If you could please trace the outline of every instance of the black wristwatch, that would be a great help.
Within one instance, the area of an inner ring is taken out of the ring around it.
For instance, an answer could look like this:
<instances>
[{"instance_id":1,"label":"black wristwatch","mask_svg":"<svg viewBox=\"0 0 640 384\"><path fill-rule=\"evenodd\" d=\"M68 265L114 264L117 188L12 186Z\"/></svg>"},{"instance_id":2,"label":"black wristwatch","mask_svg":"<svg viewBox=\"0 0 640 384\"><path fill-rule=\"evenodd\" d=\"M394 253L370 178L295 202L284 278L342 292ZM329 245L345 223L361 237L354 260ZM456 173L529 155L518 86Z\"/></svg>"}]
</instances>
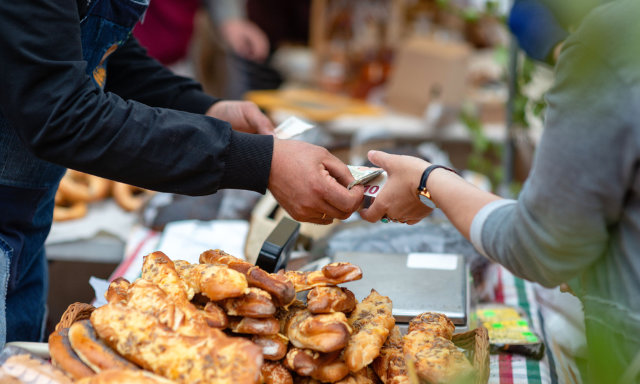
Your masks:
<instances>
[{"instance_id":1,"label":"black wristwatch","mask_svg":"<svg viewBox=\"0 0 640 384\"><path fill-rule=\"evenodd\" d=\"M428 177L432 171L438 168L442 168L457 174L455 170L445 166L439 165L431 165L426 168L421 177L420 183L417 189L418 197L423 204L432 209L436 208L435 202L431 199L431 195L426 186Z\"/></svg>"}]
</instances>

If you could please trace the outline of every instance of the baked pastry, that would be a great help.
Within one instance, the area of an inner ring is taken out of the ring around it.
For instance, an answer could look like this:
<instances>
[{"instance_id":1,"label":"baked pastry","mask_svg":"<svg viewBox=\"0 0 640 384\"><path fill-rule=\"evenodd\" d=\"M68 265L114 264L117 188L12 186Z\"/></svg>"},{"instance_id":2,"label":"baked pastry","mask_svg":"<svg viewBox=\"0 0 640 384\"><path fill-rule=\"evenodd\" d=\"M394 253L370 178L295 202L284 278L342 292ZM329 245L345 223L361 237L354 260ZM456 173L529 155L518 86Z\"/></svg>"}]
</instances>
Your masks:
<instances>
[{"instance_id":1,"label":"baked pastry","mask_svg":"<svg viewBox=\"0 0 640 384\"><path fill-rule=\"evenodd\" d=\"M260 318L260 319L245 317L240 318L236 317L231 317L229 320L229 328L232 332L237 333L256 335L274 335L278 333L280 328L280 323L275 317L267 318Z\"/></svg>"},{"instance_id":2,"label":"baked pastry","mask_svg":"<svg viewBox=\"0 0 640 384\"><path fill-rule=\"evenodd\" d=\"M211 328L210 323L215 322L217 317L205 311L197 309L192 303L183 298L170 296L156 284L143 279L137 279L129 288L127 292L127 300L124 304L128 307L134 309L153 315L164 325L181 334L189 336L205 336L207 335L218 336L219 330Z\"/></svg>"},{"instance_id":3,"label":"baked pastry","mask_svg":"<svg viewBox=\"0 0 640 384\"><path fill-rule=\"evenodd\" d=\"M263 356L265 360L270 360L274 361L281 360L286 354L288 346L288 338L280 333L273 335L254 335L251 339L251 341L262 348Z\"/></svg>"},{"instance_id":4,"label":"baked pastry","mask_svg":"<svg viewBox=\"0 0 640 384\"><path fill-rule=\"evenodd\" d=\"M307 307L311 313L317 314L321 313L344 312L350 312L355 308L356 304L355 295L349 290L343 287L327 286L329 287L315 287L308 292L307 299Z\"/></svg>"},{"instance_id":5,"label":"baked pastry","mask_svg":"<svg viewBox=\"0 0 640 384\"><path fill-rule=\"evenodd\" d=\"M283 275L294 284L295 291L298 292L309 290L314 287L331 286L352 281L358 280L362 278L362 270L358 266L345 262L335 262L324 266L320 271L302 272L304 271L279 271L278 274Z\"/></svg>"},{"instance_id":6,"label":"baked pastry","mask_svg":"<svg viewBox=\"0 0 640 384\"><path fill-rule=\"evenodd\" d=\"M175 384L175 382L149 372L142 370L105 370L94 376L83 379L75 382L77 384L120 384L124 383L129 384Z\"/></svg>"},{"instance_id":7,"label":"baked pastry","mask_svg":"<svg viewBox=\"0 0 640 384\"><path fill-rule=\"evenodd\" d=\"M349 372L348 368L344 362L340 358L340 352L338 351L331 353L320 353L308 349L294 348L288 351L283 363L287 368L302 376L309 376L322 382L335 382L340 380L346 376Z\"/></svg>"},{"instance_id":8,"label":"baked pastry","mask_svg":"<svg viewBox=\"0 0 640 384\"><path fill-rule=\"evenodd\" d=\"M184 300L191 300L195 294L195 289L180 278L173 262L164 253L157 251L144 256L141 277L146 280L156 284L169 295L175 299Z\"/></svg>"},{"instance_id":9,"label":"baked pastry","mask_svg":"<svg viewBox=\"0 0 640 384\"><path fill-rule=\"evenodd\" d=\"M438 316L434 316L430 314L424 314L419 316L407 335L403 336L403 352L408 365L412 363L419 378L433 384L448 383L463 383L472 382L475 372L471 364L464 355L449 338L444 338L441 334L448 334L448 326L442 327Z\"/></svg>"},{"instance_id":10,"label":"baked pastry","mask_svg":"<svg viewBox=\"0 0 640 384\"><path fill-rule=\"evenodd\" d=\"M37 384L41 383L62 384L71 384L72 380L60 369L50 364L41 358L26 352L16 347L6 346L2 353L7 355L5 359L0 366L0 382L4 384L19 384L32 383Z\"/></svg>"},{"instance_id":11,"label":"baked pastry","mask_svg":"<svg viewBox=\"0 0 640 384\"><path fill-rule=\"evenodd\" d=\"M73 170L69 168L59 183L58 190L64 199L72 203L83 202L92 202L106 198L109 194L111 186L111 181L100 177Z\"/></svg>"},{"instance_id":12,"label":"baked pastry","mask_svg":"<svg viewBox=\"0 0 640 384\"><path fill-rule=\"evenodd\" d=\"M353 329L353 333L344 351L344 358L351 372L359 371L368 365L380 354L380 350L387 338L390 330L395 326L395 320L392 314L392 302L388 297L379 295L376 291L372 289L370 294L361 302L357 304L355 309L350 315L348 320L350 325Z\"/></svg>"},{"instance_id":13,"label":"baked pastry","mask_svg":"<svg viewBox=\"0 0 640 384\"><path fill-rule=\"evenodd\" d=\"M108 302L117 301L127 301L127 291L130 285L131 285L129 281L122 277L118 277L111 282L105 294L105 298Z\"/></svg>"},{"instance_id":14,"label":"baked pastry","mask_svg":"<svg viewBox=\"0 0 640 384\"><path fill-rule=\"evenodd\" d=\"M219 250L208 250L200 255L200 263L224 264L230 268L239 272L245 274L249 286L260 288L270 293L276 305L281 306L289 305L295 298L295 293L293 284L285 278L275 274L271 274L250 263Z\"/></svg>"},{"instance_id":15,"label":"baked pastry","mask_svg":"<svg viewBox=\"0 0 640 384\"><path fill-rule=\"evenodd\" d=\"M192 288L195 293L201 293L208 297L210 300L215 301L236 297L243 295L248 287L246 277L242 274L224 265L206 264L191 264L182 260L175 260L174 266L180 277Z\"/></svg>"},{"instance_id":16,"label":"baked pastry","mask_svg":"<svg viewBox=\"0 0 640 384\"><path fill-rule=\"evenodd\" d=\"M89 367L96 372L108 369L130 369L134 370L138 368L127 360L115 352L101 340L97 336L89 320L83 320L73 323L69 329L68 336L70 344L77 356Z\"/></svg>"},{"instance_id":17,"label":"baked pastry","mask_svg":"<svg viewBox=\"0 0 640 384\"><path fill-rule=\"evenodd\" d=\"M48 340L50 357L53 365L59 368L65 372L75 380L95 375L94 371L80 359L71 346L68 336L69 328L64 328L50 334Z\"/></svg>"},{"instance_id":18,"label":"baked pastry","mask_svg":"<svg viewBox=\"0 0 640 384\"><path fill-rule=\"evenodd\" d=\"M455 332L455 326L451 320L446 316L444 314L432 312L425 312L415 317L409 322L408 333L411 332L420 330L429 333L451 340L454 332Z\"/></svg>"},{"instance_id":19,"label":"baked pastry","mask_svg":"<svg viewBox=\"0 0 640 384\"><path fill-rule=\"evenodd\" d=\"M112 191L114 199L121 208L127 211L138 211L151 197L155 192L139 187L118 182L114 182Z\"/></svg>"},{"instance_id":20,"label":"baked pastry","mask_svg":"<svg viewBox=\"0 0 640 384\"><path fill-rule=\"evenodd\" d=\"M267 361L262 364L261 371L262 379L265 384L293 384L293 379L291 373L279 362Z\"/></svg>"},{"instance_id":21,"label":"baked pastry","mask_svg":"<svg viewBox=\"0 0 640 384\"><path fill-rule=\"evenodd\" d=\"M59 203L55 204L53 214L53 220L59 222L73 220L81 218L87 215L88 209L87 203L80 201L72 203L65 200L63 200Z\"/></svg>"},{"instance_id":22,"label":"baked pastry","mask_svg":"<svg viewBox=\"0 0 640 384\"><path fill-rule=\"evenodd\" d=\"M306 348L321 352L331 352L340 350L346 346L352 330L347 321L345 314L341 312L314 315L308 309L297 309L290 314L286 321L286 334L290 341L295 347L302 348Z\"/></svg>"},{"instance_id":23,"label":"baked pastry","mask_svg":"<svg viewBox=\"0 0 640 384\"><path fill-rule=\"evenodd\" d=\"M339 384L374 384L379 383L379 379L369 366L359 371L351 373L336 383Z\"/></svg>"},{"instance_id":24,"label":"baked pastry","mask_svg":"<svg viewBox=\"0 0 640 384\"><path fill-rule=\"evenodd\" d=\"M224 300L219 303L226 311L229 316L243 316L255 318L260 318L273 317L276 311L276 307L271 298L271 295L267 292L258 288L253 287L247 289L244 294L238 297Z\"/></svg>"},{"instance_id":25,"label":"baked pastry","mask_svg":"<svg viewBox=\"0 0 640 384\"><path fill-rule=\"evenodd\" d=\"M91 321L100 337L111 347L131 361L145 369L180 383L245 384L253 384L258 381L263 360L260 348L248 340L240 337L229 337L219 330L211 328L211 335L203 336L185 336L163 325L155 316L118 303L110 303L95 310L91 316Z\"/></svg>"},{"instance_id":26,"label":"baked pastry","mask_svg":"<svg viewBox=\"0 0 640 384\"><path fill-rule=\"evenodd\" d=\"M403 348L403 341L401 333L398 327L394 325L380 351L380 355L375 359L371 365L377 375L384 384L409 384L410 380L405 362Z\"/></svg>"},{"instance_id":27,"label":"baked pastry","mask_svg":"<svg viewBox=\"0 0 640 384\"><path fill-rule=\"evenodd\" d=\"M206 314L205 319L210 327L218 328L223 329L227 327L229 323L228 318L224 310L220 306L213 302L207 302L202 309Z\"/></svg>"}]
</instances>

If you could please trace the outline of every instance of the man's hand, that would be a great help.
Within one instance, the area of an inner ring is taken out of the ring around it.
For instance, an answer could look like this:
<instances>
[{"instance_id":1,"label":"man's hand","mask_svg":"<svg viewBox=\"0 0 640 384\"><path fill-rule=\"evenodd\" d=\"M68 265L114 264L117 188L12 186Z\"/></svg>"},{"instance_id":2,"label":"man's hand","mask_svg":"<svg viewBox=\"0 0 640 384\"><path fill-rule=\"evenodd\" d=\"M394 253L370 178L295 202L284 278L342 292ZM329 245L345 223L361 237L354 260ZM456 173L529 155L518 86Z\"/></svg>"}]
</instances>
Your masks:
<instances>
[{"instance_id":1,"label":"man's hand","mask_svg":"<svg viewBox=\"0 0 640 384\"><path fill-rule=\"evenodd\" d=\"M411 224L415 224L433 211L426 206L418 199L417 190L422 173L431 164L416 157L397 155L393 155L378 151L370 151L368 155L370 162L386 170L388 174L388 179L372 205L367 209L360 211L361 217L370 222L376 222L386 216L390 220Z\"/></svg>"},{"instance_id":2,"label":"man's hand","mask_svg":"<svg viewBox=\"0 0 640 384\"><path fill-rule=\"evenodd\" d=\"M342 162L323 148L300 141L275 139L273 155L268 188L283 208L296 220L324 224L329 224L336 218L343 220L349 217L361 204L363 197L363 186L356 186L348 191L346 187L353 179L349 170Z\"/></svg>"},{"instance_id":3,"label":"man's hand","mask_svg":"<svg viewBox=\"0 0 640 384\"><path fill-rule=\"evenodd\" d=\"M269 42L265 33L256 25L248 20L238 19L234 19L223 22L220 28L221 34L234 53L248 60L257 61L263 61L267 56L269 52Z\"/></svg>"},{"instance_id":4,"label":"man's hand","mask_svg":"<svg viewBox=\"0 0 640 384\"><path fill-rule=\"evenodd\" d=\"M274 126L270 119L262 113L255 103L248 101L219 101L211 106L205 115L229 122L234 130L247 133L267 134L274 135Z\"/></svg>"}]
</instances>

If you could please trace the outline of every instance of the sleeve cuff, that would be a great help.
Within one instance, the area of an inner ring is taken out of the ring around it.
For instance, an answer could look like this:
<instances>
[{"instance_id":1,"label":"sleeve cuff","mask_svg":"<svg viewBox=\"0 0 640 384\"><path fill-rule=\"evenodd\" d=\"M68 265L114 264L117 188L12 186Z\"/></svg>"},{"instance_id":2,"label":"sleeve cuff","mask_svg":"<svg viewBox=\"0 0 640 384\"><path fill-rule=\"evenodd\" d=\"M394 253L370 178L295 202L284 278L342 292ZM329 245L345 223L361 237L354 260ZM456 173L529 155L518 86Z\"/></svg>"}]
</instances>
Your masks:
<instances>
[{"instance_id":1,"label":"sleeve cuff","mask_svg":"<svg viewBox=\"0 0 640 384\"><path fill-rule=\"evenodd\" d=\"M232 131L230 139L224 173L220 184L220 188L229 189L238 189L251 190L264 194L267 190L270 172L274 141L273 136L267 135L250 134L234 131Z\"/></svg>"},{"instance_id":2,"label":"sleeve cuff","mask_svg":"<svg viewBox=\"0 0 640 384\"><path fill-rule=\"evenodd\" d=\"M486 205L477 213L473 219L470 230L470 239L476 250L485 257L492 259L486 252L482 240L482 231L484 224L490 215L499 208L509 205L516 204L517 200L505 199L500 199L492 202Z\"/></svg>"},{"instance_id":3,"label":"sleeve cuff","mask_svg":"<svg viewBox=\"0 0 640 384\"><path fill-rule=\"evenodd\" d=\"M199 114L205 114L212 105L221 100L209 95L200 90L192 89L181 94L174 102L173 109Z\"/></svg>"}]
</instances>

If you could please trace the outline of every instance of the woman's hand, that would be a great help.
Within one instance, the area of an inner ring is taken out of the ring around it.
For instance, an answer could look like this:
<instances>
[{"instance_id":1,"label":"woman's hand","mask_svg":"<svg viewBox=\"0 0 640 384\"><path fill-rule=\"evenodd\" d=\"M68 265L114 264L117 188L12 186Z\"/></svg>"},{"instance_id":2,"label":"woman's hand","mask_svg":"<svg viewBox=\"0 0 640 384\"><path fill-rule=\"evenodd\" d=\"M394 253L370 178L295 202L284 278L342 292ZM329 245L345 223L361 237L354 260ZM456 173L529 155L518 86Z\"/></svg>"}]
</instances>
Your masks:
<instances>
[{"instance_id":1,"label":"woman's hand","mask_svg":"<svg viewBox=\"0 0 640 384\"><path fill-rule=\"evenodd\" d=\"M360 214L362 218L370 222L375 222L385 217L391 220L411 224L415 224L431 213L432 209L425 206L418 198L417 191L421 176L430 163L415 157L399 155L393 155L378 151L369 151L368 158L374 164L384 169L388 174L388 179L372 205L367 209L362 210Z\"/></svg>"},{"instance_id":2,"label":"woman's hand","mask_svg":"<svg viewBox=\"0 0 640 384\"><path fill-rule=\"evenodd\" d=\"M263 134L274 135L274 127L271 121L258 107L255 103L248 101L218 101L209 108L205 115L229 122L234 130L247 133L258 134Z\"/></svg>"}]
</instances>

